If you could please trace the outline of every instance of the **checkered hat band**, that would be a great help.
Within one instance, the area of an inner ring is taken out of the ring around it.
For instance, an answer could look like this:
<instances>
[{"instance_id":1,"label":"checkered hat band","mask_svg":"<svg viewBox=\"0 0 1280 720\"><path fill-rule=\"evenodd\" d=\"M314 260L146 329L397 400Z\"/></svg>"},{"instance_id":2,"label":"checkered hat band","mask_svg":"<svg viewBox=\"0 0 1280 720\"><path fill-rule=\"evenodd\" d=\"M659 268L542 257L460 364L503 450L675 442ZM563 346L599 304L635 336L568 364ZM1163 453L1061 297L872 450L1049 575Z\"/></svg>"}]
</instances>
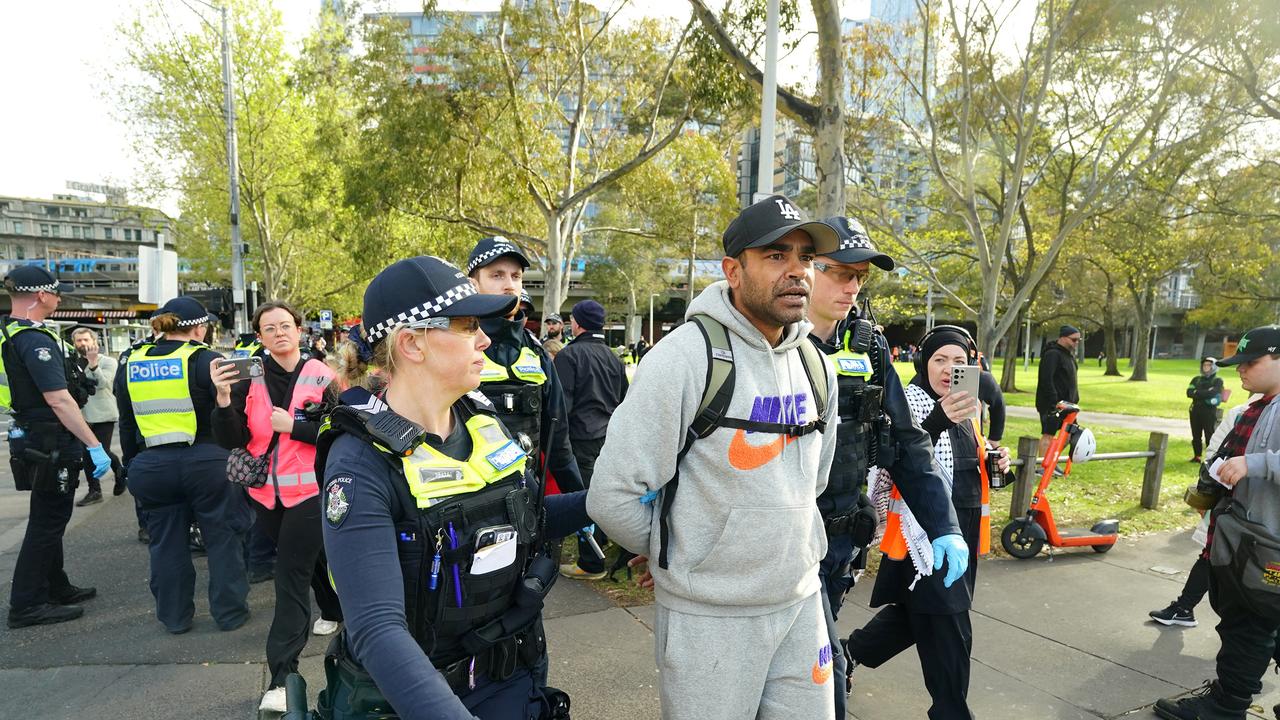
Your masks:
<instances>
[{"instance_id":1,"label":"checkered hat band","mask_svg":"<svg viewBox=\"0 0 1280 720\"><path fill-rule=\"evenodd\" d=\"M59 285L58 281L50 284L35 286L14 286L13 291L23 293L33 293L42 291L47 292L53 292L57 291Z\"/></svg>"},{"instance_id":2,"label":"checkered hat band","mask_svg":"<svg viewBox=\"0 0 1280 720\"><path fill-rule=\"evenodd\" d=\"M479 255L468 264L467 271L468 275L478 267L482 266L495 257L506 254L515 254L520 253L519 249L512 245L508 244L500 244Z\"/></svg>"},{"instance_id":3,"label":"checkered hat band","mask_svg":"<svg viewBox=\"0 0 1280 720\"><path fill-rule=\"evenodd\" d=\"M419 305L380 322L368 329L367 338L371 345L388 336L397 325L409 325L438 315L441 311L466 297L477 294L475 287L468 281L452 288L445 293L425 303Z\"/></svg>"},{"instance_id":4,"label":"checkered hat band","mask_svg":"<svg viewBox=\"0 0 1280 720\"><path fill-rule=\"evenodd\" d=\"M205 316L200 318L187 320L181 320L177 323L177 327L189 327L204 324L212 320L212 316L206 314Z\"/></svg>"},{"instance_id":5,"label":"checkered hat band","mask_svg":"<svg viewBox=\"0 0 1280 720\"><path fill-rule=\"evenodd\" d=\"M867 237L859 235L855 235L851 237L840 239L839 250L858 249L874 249Z\"/></svg>"}]
</instances>

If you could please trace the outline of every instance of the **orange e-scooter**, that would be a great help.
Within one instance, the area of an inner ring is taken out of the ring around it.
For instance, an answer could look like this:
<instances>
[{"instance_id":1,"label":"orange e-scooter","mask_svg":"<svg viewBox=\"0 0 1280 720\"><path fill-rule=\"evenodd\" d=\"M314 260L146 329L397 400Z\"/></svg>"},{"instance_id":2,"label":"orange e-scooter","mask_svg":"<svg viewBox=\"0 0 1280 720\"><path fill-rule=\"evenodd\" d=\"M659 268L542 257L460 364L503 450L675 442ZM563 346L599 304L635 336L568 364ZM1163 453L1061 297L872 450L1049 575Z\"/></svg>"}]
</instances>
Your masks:
<instances>
[{"instance_id":1,"label":"orange e-scooter","mask_svg":"<svg viewBox=\"0 0 1280 720\"><path fill-rule=\"evenodd\" d=\"M1061 421L1060 427L1050 443L1041 464L1041 479L1025 516L1013 519L1001 532L1001 543L1006 552L1019 559L1028 559L1036 556L1046 543L1051 547L1074 547L1089 546L1097 553L1105 553L1113 547L1118 537L1119 519L1100 520L1090 528L1059 528L1055 521L1051 505L1046 493L1054 477L1054 471L1064 450L1070 448L1062 471L1063 479L1069 477L1074 463L1087 462L1097 449L1092 432L1074 423L1081 407L1071 403L1059 402L1054 413Z\"/></svg>"}]
</instances>

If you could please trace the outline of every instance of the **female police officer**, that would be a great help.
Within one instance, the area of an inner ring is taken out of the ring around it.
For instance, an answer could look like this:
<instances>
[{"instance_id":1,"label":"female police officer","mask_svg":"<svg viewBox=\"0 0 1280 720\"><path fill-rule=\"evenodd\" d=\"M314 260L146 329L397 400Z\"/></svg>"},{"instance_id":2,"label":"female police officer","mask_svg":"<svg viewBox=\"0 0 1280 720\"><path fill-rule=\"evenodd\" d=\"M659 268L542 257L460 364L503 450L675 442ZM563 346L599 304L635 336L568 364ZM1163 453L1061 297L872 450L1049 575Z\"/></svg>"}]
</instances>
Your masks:
<instances>
[{"instance_id":1,"label":"female police officer","mask_svg":"<svg viewBox=\"0 0 1280 720\"><path fill-rule=\"evenodd\" d=\"M330 427L320 438L317 465L324 467L324 537L331 573L348 623L325 660L328 686L319 699L320 716L335 719L383 717L506 720L567 716L567 696L540 686L532 669L546 652L540 619L542 599L557 574L555 562L534 552L545 537L564 536L587 524L584 492L545 499L531 460L495 417L492 405L477 391L488 341L478 319L508 314L518 298L479 294L458 268L431 256L399 261L382 271L365 291L363 313L365 336L343 346L342 353L361 355L355 366L378 365L386 389L374 396L354 381L330 416Z\"/></svg>"},{"instance_id":2,"label":"female police officer","mask_svg":"<svg viewBox=\"0 0 1280 720\"><path fill-rule=\"evenodd\" d=\"M252 518L243 492L226 481L227 452L216 444L210 422L216 395L215 382L222 373L235 372L231 366L214 367L221 356L204 345L212 317L195 298L179 297L164 304L150 320L158 339L132 350L117 376L115 389L120 416L121 442L130 493L137 499L150 536L150 586L156 601L156 616L171 634L188 632L193 622L195 573L188 544L190 523L199 522L208 558L210 611L219 629L227 631L241 627L249 617L243 543Z\"/></svg>"}]
</instances>

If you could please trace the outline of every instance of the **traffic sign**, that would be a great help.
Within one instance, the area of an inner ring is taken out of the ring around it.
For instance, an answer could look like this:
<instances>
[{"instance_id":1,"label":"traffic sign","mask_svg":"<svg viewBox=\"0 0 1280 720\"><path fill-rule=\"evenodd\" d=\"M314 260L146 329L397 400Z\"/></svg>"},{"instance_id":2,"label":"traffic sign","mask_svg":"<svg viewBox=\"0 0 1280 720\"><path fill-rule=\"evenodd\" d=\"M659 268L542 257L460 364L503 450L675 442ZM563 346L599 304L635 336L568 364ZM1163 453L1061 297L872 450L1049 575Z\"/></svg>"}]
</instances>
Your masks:
<instances>
[{"instance_id":1,"label":"traffic sign","mask_svg":"<svg viewBox=\"0 0 1280 720\"><path fill-rule=\"evenodd\" d=\"M319 315L320 327L325 330L329 330L333 329L333 310L320 310Z\"/></svg>"}]
</instances>

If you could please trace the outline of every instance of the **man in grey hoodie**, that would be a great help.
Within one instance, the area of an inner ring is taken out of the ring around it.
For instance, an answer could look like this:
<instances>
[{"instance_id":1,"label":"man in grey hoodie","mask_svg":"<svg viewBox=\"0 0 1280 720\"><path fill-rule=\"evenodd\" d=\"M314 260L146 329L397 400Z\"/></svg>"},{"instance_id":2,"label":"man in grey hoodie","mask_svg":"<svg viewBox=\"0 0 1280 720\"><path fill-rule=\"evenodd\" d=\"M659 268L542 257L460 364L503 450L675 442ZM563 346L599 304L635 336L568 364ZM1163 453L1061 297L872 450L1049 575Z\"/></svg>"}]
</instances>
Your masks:
<instances>
[{"instance_id":1,"label":"man in grey hoodie","mask_svg":"<svg viewBox=\"0 0 1280 720\"><path fill-rule=\"evenodd\" d=\"M660 552L668 561L651 566L657 605L655 636L663 718L667 720L817 719L834 717L832 656L820 594L818 566L826 550L825 530L815 500L825 487L835 447L834 416L836 385L830 366L823 363L828 394L825 404L816 401L800 352L812 324L804 319L811 287L813 255L834 252L839 243L831 227L807 221L786 197L774 196L743 210L724 233L723 281L712 284L692 302L686 317L708 316L726 328L732 350L733 394L724 416L734 422L686 446L687 429L697 416L708 381L709 344L695 322L685 323L653 347L612 418L588 496L588 513L615 542L642 556ZM663 538L660 507L668 506L668 536ZM774 423L772 432L742 427ZM680 495L673 495L677 475L683 479Z\"/></svg>"}]
</instances>

